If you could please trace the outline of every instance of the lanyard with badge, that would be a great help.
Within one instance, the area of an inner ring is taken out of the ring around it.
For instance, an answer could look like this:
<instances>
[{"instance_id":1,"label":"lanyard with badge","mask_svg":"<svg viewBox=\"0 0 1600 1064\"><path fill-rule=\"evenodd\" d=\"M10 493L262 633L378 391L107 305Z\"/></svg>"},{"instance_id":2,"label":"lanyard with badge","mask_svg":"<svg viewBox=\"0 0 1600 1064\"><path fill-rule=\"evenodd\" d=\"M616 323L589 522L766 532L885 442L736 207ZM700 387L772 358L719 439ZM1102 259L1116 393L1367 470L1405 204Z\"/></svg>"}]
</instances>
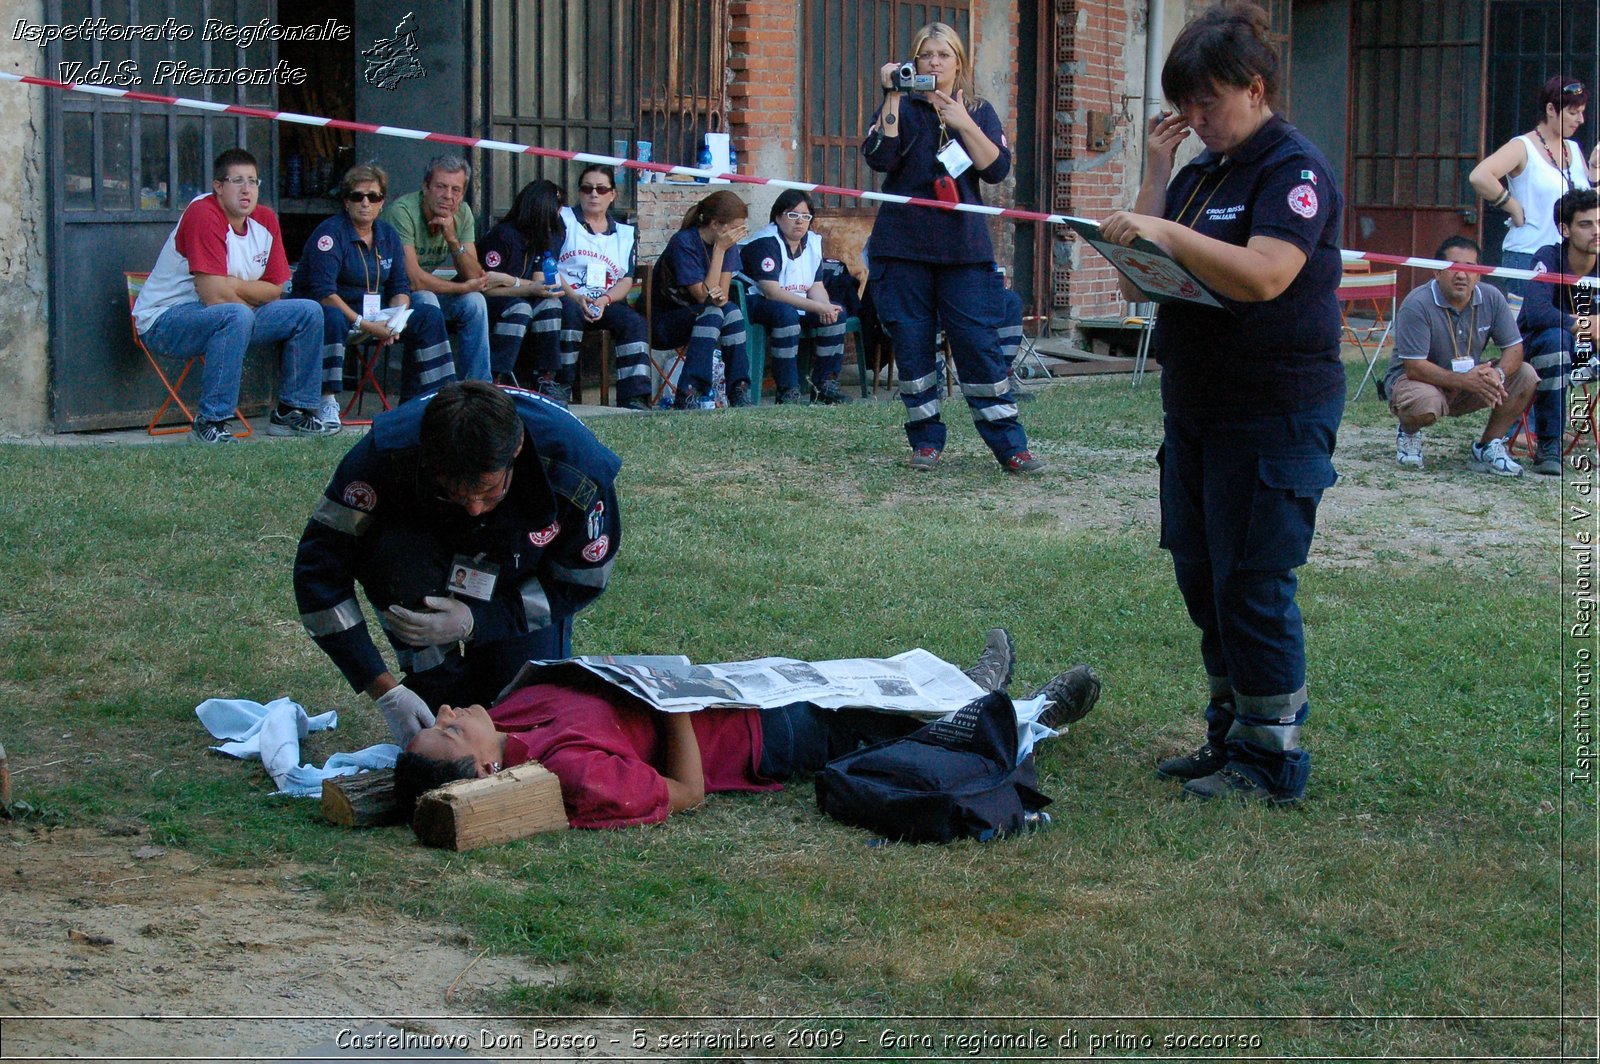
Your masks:
<instances>
[{"instance_id":1,"label":"lanyard with badge","mask_svg":"<svg viewBox=\"0 0 1600 1064\"><path fill-rule=\"evenodd\" d=\"M941 117L939 122L940 146L935 155L944 172L934 179L935 198L947 203L960 203L960 195L954 179L966 172L974 164L958 138L951 137Z\"/></svg>"},{"instance_id":2,"label":"lanyard with badge","mask_svg":"<svg viewBox=\"0 0 1600 1064\"><path fill-rule=\"evenodd\" d=\"M1461 314L1457 312L1450 331L1452 343L1452 371L1462 374L1473 369L1477 363L1472 351L1472 346L1476 336L1476 325L1478 305L1475 301L1472 307L1472 313L1466 339L1467 350L1465 355L1461 353L1459 330L1455 327L1461 320Z\"/></svg>"},{"instance_id":3,"label":"lanyard with badge","mask_svg":"<svg viewBox=\"0 0 1600 1064\"><path fill-rule=\"evenodd\" d=\"M376 244L376 234L374 234L372 250L374 265L378 274L376 284L368 271L365 251L366 243L358 240L358 256L363 267L364 283L361 317L366 320L377 320L381 314L381 301L379 289L382 283L382 269Z\"/></svg>"},{"instance_id":4,"label":"lanyard with badge","mask_svg":"<svg viewBox=\"0 0 1600 1064\"><path fill-rule=\"evenodd\" d=\"M1225 157L1219 164L1215 172L1222 175L1188 223L1183 221L1183 217L1198 195L1205 182L1206 175L1202 175L1188 199L1175 217L1177 223L1196 230L1207 208L1229 176L1228 162Z\"/></svg>"}]
</instances>

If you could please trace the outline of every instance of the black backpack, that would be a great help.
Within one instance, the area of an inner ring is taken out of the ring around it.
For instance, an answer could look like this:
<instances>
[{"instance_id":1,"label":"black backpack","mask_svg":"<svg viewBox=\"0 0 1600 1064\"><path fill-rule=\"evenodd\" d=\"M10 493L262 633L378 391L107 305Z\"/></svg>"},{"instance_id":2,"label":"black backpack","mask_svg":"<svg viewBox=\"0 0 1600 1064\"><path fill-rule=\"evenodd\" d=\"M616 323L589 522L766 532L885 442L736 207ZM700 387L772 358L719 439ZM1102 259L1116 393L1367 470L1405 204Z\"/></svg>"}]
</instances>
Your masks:
<instances>
[{"instance_id":1,"label":"black backpack","mask_svg":"<svg viewBox=\"0 0 1600 1064\"><path fill-rule=\"evenodd\" d=\"M929 724L911 734L853 751L829 762L815 780L818 807L832 818L897 840L919 842L948 842L961 838L985 839L1024 831L1027 817L1052 801L1035 789L1036 776L1031 755L1019 764L1016 716L1008 696L996 691L970 703L950 718Z\"/></svg>"}]
</instances>

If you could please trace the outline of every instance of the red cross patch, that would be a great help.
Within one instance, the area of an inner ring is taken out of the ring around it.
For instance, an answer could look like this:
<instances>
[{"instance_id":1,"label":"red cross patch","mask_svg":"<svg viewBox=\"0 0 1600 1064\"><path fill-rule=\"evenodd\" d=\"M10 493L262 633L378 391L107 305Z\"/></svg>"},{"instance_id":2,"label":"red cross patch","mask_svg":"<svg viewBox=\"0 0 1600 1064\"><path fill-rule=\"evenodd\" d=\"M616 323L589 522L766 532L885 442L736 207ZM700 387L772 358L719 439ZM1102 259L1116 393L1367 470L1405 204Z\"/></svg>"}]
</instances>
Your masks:
<instances>
[{"instance_id":1,"label":"red cross patch","mask_svg":"<svg viewBox=\"0 0 1600 1064\"><path fill-rule=\"evenodd\" d=\"M1318 211L1319 203L1314 187L1310 184L1300 184L1290 191L1287 202L1291 210L1299 216L1309 219L1315 217Z\"/></svg>"},{"instance_id":2,"label":"red cross patch","mask_svg":"<svg viewBox=\"0 0 1600 1064\"><path fill-rule=\"evenodd\" d=\"M498 267L501 263L502 259L498 251L494 250L490 250L485 257L485 265L491 268Z\"/></svg>"}]
</instances>

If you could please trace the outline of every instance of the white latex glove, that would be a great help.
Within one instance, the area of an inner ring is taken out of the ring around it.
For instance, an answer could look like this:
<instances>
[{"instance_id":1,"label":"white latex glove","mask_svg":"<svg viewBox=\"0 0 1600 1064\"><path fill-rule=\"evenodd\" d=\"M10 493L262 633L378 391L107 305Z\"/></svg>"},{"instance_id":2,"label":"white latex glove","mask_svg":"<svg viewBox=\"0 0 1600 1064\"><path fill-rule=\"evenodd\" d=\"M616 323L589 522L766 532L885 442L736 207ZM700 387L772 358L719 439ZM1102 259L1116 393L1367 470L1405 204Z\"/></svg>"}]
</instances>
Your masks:
<instances>
[{"instance_id":1,"label":"white latex glove","mask_svg":"<svg viewBox=\"0 0 1600 1064\"><path fill-rule=\"evenodd\" d=\"M391 630L401 641L413 646L423 647L455 643L469 639L474 628L474 618L468 605L463 601L450 597L426 596L424 600L427 610L414 611L397 605L392 606L385 612L391 623Z\"/></svg>"},{"instance_id":2,"label":"white latex glove","mask_svg":"<svg viewBox=\"0 0 1600 1064\"><path fill-rule=\"evenodd\" d=\"M434 727L435 716L420 696L403 685L397 685L378 698L376 704L391 730L398 744L404 748L422 729Z\"/></svg>"}]
</instances>

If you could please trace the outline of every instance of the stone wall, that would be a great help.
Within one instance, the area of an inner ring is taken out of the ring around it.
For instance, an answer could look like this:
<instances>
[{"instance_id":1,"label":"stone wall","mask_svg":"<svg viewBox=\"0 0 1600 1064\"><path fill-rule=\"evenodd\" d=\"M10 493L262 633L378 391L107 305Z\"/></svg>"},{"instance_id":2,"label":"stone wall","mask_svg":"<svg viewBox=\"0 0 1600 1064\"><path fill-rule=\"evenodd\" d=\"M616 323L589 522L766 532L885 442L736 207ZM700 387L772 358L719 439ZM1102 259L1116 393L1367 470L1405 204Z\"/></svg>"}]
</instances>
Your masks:
<instances>
[{"instance_id":1,"label":"stone wall","mask_svg":"<svg viewBox=\"0 0 1600 1064\"><path fill-rule=\"evenodd\" d=\"M49 380L47 274L48 228L46 220L45 159L45 93L51 90L8 83L0 84L0 158L14 161L5 167L7 178L0 182L0 382L0 435L35 434L49 429ZM16 74L43 75L43 51L36 46L12 40L9 33L0 34L0 68ZM34 0L9 5L7 20L26 19L38 24L43 18L43 3Z\"/></svg>"}]
</instances>

